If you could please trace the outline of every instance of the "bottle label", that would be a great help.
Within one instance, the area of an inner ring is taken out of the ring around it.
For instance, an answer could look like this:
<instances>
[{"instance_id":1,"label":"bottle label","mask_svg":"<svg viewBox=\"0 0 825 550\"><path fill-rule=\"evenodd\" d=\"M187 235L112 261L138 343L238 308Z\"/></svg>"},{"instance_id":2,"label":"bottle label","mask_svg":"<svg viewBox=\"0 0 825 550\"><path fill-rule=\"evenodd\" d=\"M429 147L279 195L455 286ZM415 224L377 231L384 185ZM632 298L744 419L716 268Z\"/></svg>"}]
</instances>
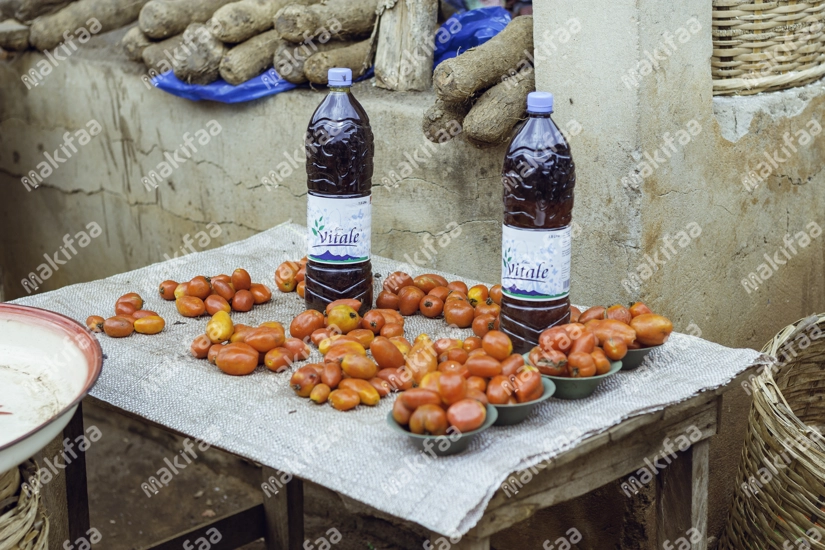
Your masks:
<instances>
[{"instance_id":1,"label":"bottle label","mask_svg":"<svg viewBox=\"0 0 825 550\"><path fill-rule=\"evenodd\" d=\"M549 230L534 230L518 228L503 225L502 258L502 292L509 297L520 300L531 301L540 301L560 299L568 296L570 284L571 248L571 226Z\"/></svg>"},{"instance_id":2,"label":"bottle label","mask_svg":"<svg viewBox=\"0 0 825 550\"><path fill-rule=\"evenodd\" d=\"M326 264L350 264L364 262L370 260L371 238L371 196L352 198L320 197L309 193L307 203L308 251L308 260Z\"/></svg>"}]
</instances>

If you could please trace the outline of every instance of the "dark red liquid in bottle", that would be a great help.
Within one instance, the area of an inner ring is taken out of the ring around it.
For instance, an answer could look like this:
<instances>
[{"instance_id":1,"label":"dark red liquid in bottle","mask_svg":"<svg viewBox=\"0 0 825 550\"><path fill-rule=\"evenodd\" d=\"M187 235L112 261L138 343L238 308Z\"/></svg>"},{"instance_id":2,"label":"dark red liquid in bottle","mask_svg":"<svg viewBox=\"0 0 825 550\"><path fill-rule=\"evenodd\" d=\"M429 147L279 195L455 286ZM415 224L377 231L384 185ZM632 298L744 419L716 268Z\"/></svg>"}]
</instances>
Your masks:
<instances>
[{"instance_id":1,"label":"dark red liquid in bottle","mask_svg":"<svg viewBox=\"0 0 825 550\"><path fill-rule=\"evenodd\" d=\"M328 303L337 299L348 298L362 300L361 315L373 306L373 280L370 256L371 208L371 181L373 173L374 138L366 111L350 92L351 70L331 69L330 74L330 92L314 113L309 124L306 139L308 187L308 260L306 268L305 302L308 308L323 311Z\"/></svg>"},{"instance_id":2,"label":"dark red liquid in bottle","mask_svg":"<svg viewBox=\"0 0 825 550\"><path fill-rule=\"evenodd\" d=\"M528 116L509 145L502 172L504 213L502 260L502 295L500 321L501 329L511 337L516 352L525 353L535 346L542 331L549 327L569 322L570 249L571 245L570 228L574 198L575 168L569 145L551 118L552 95L539 92L528 97Z\"/></svg>"}]
</instances>

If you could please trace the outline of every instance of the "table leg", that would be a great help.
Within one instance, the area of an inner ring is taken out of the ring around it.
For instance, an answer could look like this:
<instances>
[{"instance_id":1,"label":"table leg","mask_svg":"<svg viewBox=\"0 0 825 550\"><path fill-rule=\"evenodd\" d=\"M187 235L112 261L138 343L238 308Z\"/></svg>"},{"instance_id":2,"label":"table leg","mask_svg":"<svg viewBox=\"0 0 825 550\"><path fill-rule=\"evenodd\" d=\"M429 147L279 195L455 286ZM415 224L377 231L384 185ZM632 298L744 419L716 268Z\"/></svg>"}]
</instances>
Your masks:
<instances>
[{"instance_id":1,"label":"table leg","mask_svg":"<svg viewBox=\"0 0 825 550\"><path fill-rule=\"evenodd\" d=\"M286 483L281 484L284 474L276 470L263 466L262 471L262 488L264 492L264 505L266 520L266 550L302 550L304 541L303 492L303 483L301 479L294 477Z\"/></svg>"},{"instance_id":2,"label":"table leg","mask_svg":"<svg viewBox=\"0 0 825 550\"><path fill-rule=\"evenodd\" d=\"M671 550L690 544L691 550L706 550L708 546L707 531L708 497L708 478L709 440L703 440L694 444L658 473L656 480L656 510L657 514L656 547Z\"/></svg>"},{"instance_id":3,"label":"table leg","mask_svg":"<svg viewBox=\"0 0 825 550\"><path fill-rule=\"evenodd\" d=\"M433 550L439 550L443 548L448 548L451 550L490 550L490 538L486 537L479 539L466 537L462 537L458 542L453 543L450 537L436 533L431 532L429 540L430 544L429 548Z\"/></svg>"}]
</instances>

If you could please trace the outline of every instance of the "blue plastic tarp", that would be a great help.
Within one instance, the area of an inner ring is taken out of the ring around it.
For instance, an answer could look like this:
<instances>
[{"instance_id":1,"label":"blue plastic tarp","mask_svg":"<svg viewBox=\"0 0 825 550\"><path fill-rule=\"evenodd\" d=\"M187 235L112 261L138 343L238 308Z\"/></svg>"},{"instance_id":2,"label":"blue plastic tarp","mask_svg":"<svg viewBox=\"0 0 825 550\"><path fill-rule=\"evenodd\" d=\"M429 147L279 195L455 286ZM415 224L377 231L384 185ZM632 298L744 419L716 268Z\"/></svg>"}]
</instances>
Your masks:
<instances>
[{"instance_id":1,"label":"blue plastic tarp","mask_svg":"<svg viewBox=\"0 0 825 550\"><path fill-rule=\"evenodd\" d=\"M250 101L293 89L298 86L280 78L277 72L274 68L235 87L221 79L206 85L188 84L178 79L171 71L155 77L151 80L157 88L176 96L195 101L208 100L226 103L237 103ZM500 7L492 7L473 10L454 15L440 27L435 38L434 67L468 49L482 44L503 30L511 19L509 12ZM374 73L371 69L358 80L370 79Z\"/></svg>"}]
</instances>

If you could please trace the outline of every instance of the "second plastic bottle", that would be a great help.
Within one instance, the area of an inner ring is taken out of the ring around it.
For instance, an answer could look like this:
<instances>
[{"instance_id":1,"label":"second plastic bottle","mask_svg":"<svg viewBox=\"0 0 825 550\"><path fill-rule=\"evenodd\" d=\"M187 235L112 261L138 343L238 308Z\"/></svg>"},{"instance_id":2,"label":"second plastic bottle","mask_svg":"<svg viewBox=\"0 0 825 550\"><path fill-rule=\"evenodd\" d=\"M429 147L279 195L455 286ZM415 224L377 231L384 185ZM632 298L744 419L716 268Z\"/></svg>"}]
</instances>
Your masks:
<instances>
[{"instance_id":1,"label":"second plastic bottle","mask_svg":"<svg viewBox=\"0 0 825 550\"><path fill-rule=\"evenodd\" d=\"M366 112L351 93L352 74L350 69L333 68L329 72L329 93L314 113L308 126L306 143L308 187L307 210L308 244L305 297L307 308L323 311L328 303L337 299L348 298L362 300L361 315L372 307L373 281L370 257L371 235L371 181L373 173L374 138Z\"/></svg>"},{"instance_id":2,"label":"second plastic bottle","mask_svg":"<svg viewBox=\"0 0 825 550\"><path fill-rule=\"evenodd\" d=\"M511 337L516 352L523 353L535 346L542 331L551 326L568 322L571 254L571 227L575 179L575 168L569 145L550 116L553 111L553 95L545 92L534 92L528 95L527 104L528 117L509 145L502 172L504 212L502 251L502 294L500 321L501 330Z\"/></svg>"}]
</instances>

